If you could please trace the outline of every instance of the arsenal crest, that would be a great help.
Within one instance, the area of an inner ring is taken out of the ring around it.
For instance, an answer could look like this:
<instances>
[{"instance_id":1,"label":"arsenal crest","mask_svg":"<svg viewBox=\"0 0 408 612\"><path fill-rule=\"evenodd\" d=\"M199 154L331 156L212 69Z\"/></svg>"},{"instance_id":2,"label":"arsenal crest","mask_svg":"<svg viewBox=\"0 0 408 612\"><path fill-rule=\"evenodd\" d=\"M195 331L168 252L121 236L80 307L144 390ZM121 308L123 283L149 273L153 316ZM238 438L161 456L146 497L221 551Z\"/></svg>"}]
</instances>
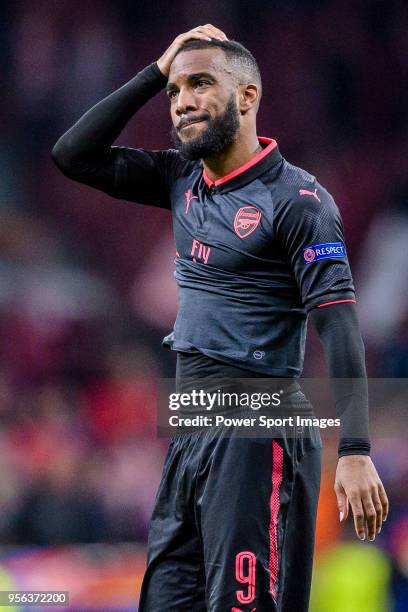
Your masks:
<instances>
[{"instance_id":1,"label":"arsenal crest","mask_svg":"<svg viewBox=\"0 0 408 612\"><path fill-rule=\"evenodd\" d=\"M234 229L236 234L241 238L245 238L253 232L257 227L260 221L261 217L261 213L256 207L252 206L247 206L245 207L241 207L236 214L234 221Z\"/></svg>"}]
</instances>

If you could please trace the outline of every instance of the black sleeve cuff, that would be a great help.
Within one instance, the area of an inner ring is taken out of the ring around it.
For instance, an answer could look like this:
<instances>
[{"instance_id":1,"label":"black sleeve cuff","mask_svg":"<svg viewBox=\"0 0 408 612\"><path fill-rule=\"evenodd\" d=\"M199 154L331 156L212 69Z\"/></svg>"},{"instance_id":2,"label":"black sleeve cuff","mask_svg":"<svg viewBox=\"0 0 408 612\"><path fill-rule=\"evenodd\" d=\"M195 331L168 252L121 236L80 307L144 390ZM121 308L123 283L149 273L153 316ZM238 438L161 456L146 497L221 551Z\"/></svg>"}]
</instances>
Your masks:
<instances>
[{"instance_id":1,"label":"black sleeve cuff","mask_svg":"<svg viewBox=\"0 0 408 612\"><path fill-rule=\"evenodd\" d=\"M339 457L351 455L364 455L369 456L370 454L371 446L369 441L365 439L355 438L341 438L338 449L338 455Z\"/></svg>"}]
</instances>

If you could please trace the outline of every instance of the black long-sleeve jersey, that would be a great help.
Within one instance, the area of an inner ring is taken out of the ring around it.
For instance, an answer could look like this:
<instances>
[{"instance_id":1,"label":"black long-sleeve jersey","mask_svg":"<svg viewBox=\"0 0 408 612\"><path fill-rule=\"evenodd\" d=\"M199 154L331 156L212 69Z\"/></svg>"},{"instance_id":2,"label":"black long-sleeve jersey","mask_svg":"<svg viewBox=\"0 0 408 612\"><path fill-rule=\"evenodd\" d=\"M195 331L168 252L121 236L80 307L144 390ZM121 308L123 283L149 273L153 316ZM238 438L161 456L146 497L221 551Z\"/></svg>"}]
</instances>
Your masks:
<instances>
[{"instance_id":1,"label":"black long-sleeve jersey","mask_svg":"<svg viewBox=\"0 0 408 612\"><path fill-rule=\"evenodd\" d=\"M175 277L179 288L179 308L174 330L165 340L165 344L179 351L199 351L208 356L272 376L294 377L300 375L303 362L307 312L314 307L341 300L355 301L353 284L346 253L339 211L330 195L312 176L282 159L275 141L260 137L263 150L247 164L212 184L206 176L201 161L187 163L176 150L150 152L119 148L115 152L110 194L117 197L171 209L177 253Z\"/></svg>"},{"instance_id":2,"label":"black long-sleeve jersey","mask_svg":"<svg viewBox=\"0 0 408 612\"><path fill-rule=\"evenodd\" d=\"M58 141L53 151L54 160L66 175L104 191L114 197L171 210L176 244L175 275L179 290L179 309L173 332L163 340L166 345L178 351L198 351L212 358L269 376L298 377L303 368L307 313L323 311L328 304L351 306L356 300L346 251L340 213L332 197L312 175L286 161L281 155L276 142L268 138L258 138L263 150L246 164L214 182L207 177L201 161L186 161L177 150L151 151L111 145L136 110L165 85L166 79L154 63L92 109ZM360 359L354 359L357 367L345 376L366 376ZM322 318L315 315L317 326L327 329ZM333 366L331 376L344 376ZM360 452L368 452L369 446L363 444ZM349 370L342 355L343 371ZM357 355L360 347L353 346L353 350Z\"/></svg>"}]
</instances>

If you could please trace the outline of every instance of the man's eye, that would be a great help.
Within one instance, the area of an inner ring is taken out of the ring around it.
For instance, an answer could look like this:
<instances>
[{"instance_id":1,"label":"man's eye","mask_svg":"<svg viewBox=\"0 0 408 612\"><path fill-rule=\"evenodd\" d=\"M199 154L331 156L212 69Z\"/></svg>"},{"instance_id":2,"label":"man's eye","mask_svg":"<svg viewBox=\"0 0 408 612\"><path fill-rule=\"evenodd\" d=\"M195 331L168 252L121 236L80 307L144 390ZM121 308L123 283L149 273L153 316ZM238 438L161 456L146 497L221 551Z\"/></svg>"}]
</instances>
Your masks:
<instances>
[{"instance_id":1,"label":"man's eye","mask_svg":"<svg viewBox=\"0 0 408 612\"><path fill-rule=\"evenodd\" d=\"M209 85L209 82L204 80L200 80L196 82L196 86L200 86L198 87Z\"/></svg>"},{"instance_id":2,"label":"man's eye","mask_svg":"<svg viewBox=\"0 0 408 612\"><path fill-rule=\"evenodd\" d=\"M171 90L167 92L169 93L167 94L170 99L176 98L175 97L177 93L175 90Z\"/></svg>"}]
</instances>

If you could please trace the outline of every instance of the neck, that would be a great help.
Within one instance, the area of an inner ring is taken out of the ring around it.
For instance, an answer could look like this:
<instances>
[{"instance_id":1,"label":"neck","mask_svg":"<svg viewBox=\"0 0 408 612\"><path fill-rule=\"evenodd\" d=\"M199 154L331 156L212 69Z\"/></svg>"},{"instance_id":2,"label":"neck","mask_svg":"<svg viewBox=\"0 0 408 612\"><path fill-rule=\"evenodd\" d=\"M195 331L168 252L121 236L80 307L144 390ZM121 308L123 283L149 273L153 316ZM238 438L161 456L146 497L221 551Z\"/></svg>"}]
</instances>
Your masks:
<instances>
[{"instance_id":1,"label":"neck","mask_svg":"<svg viewBox=\"0 0 408 612\"><path fill-rule=\"evenodd\" d=\"M207 176L213 181L223 177L251 160L263 148L260 146L255 130L250 137L244 138L239 138L226 150L216 155L204 159L203 163Z\"/></svg>"}]
</instances>

